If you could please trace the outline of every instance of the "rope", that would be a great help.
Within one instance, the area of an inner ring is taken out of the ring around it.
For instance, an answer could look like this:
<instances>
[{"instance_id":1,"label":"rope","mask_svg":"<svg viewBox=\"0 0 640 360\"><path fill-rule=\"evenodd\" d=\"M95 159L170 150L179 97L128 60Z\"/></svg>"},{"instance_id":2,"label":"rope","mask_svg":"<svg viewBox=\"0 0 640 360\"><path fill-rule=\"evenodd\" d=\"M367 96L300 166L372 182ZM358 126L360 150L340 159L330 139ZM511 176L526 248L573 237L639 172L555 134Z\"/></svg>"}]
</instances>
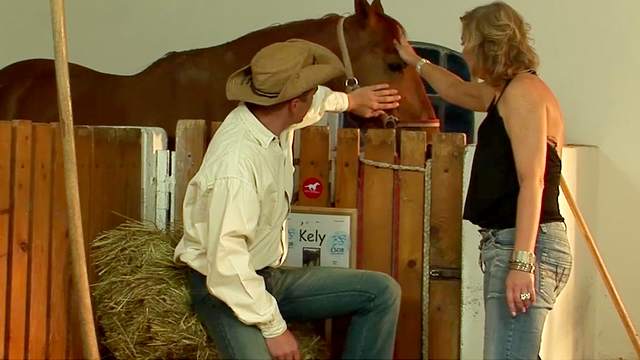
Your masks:
<instances>
[{"instance_id":1,"label":"rope","mask_svg":"<svg viewBox=\"0 0 640 360\"><path fill-rule=\"evenodd\" d=\"M394 164L365 159L363 155L360 155L359 160L363 163L367 165L379 168L383 168L388 169L404 171L413 171L427 173L427 167L411 166Z\"/></svg>"}]
</instances>

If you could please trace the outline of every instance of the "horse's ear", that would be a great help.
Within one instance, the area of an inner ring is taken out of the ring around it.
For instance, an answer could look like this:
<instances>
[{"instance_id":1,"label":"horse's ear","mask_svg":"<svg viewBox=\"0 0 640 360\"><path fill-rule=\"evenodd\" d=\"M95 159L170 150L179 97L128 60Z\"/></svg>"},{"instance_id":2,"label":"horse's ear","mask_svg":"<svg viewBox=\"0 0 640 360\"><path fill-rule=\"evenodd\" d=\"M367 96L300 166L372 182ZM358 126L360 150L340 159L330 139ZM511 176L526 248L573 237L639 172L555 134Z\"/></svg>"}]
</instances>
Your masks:
<instances>
[{"instance_id":1,"label":"horse's ear","mask_svg":"<svg viewBox=\"0 0 640 360\"><path fill-rule=\"evenodd\" d=\"M368 2L368 0L356 0L354 1L354 5L355 13L356 15L366 19L368 16L370 6Z\"/></svg>"},{"instance_id":2,"label":"horse's ear","mask_svg":"<svg viewBox=\"0 0 640 360\"><path fill-rule=\"evenodd\" d=\"M379 0L374 0L371 5L370 7L372 12L380 14L384 14L384 10L381 4L381 1Z\"/></svg>"}]
</instances>

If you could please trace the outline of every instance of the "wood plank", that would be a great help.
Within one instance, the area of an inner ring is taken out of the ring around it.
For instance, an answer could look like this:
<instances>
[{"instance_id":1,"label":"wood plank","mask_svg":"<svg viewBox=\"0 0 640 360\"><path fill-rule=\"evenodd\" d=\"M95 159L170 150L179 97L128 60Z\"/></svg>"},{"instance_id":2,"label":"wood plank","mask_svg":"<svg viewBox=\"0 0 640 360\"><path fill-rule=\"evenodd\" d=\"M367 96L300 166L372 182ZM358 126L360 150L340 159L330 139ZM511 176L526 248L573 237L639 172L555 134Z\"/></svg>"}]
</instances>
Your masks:
<instances>
[{"instance_id":1,"label":"wood plank","mask_svg":"<svg viewBox=\"0 0 640 360\"><path fill-rule=\"evenodd\" d=\"M59 125L54 123L54 157L51 218L52 224L51 232L50 287L49 299L50 303L49 315L48 352L46 358L61 359L66 357L66 340L68 335L69 323L67 314L68 294L68 283L67 278L70 268L68 227L64 181L62 146ZM94 206L101 206L97 202Z\"/></svg>"},{"instance_id":2,"label":"wood plank","mask_svg":"<svg viewBox=\"0 0 640 360\"><path fill-rule=\"evenodd\" d=\"M399 176L400 185L398 259L398 272L396 277L402 289L402 296L396 343L396 358L405 359L419 359L421 355L422 341L422 318L418 315L422 313L422 274L424 226L424 172L400 171ZM424 167L426 159L426 134L422 131L401 131L401 151L400 156L402 165Z\"/></svg>"},{"instance_id":3,"label":"wood plank","mask_svg":"<svg viewBox=\"0 0 640 360\"><path fill-rule=\"evenodd\" d=\"M358 208L358 201L360 134L359 129L352 129L342 128L338 129L336 149L336 160L335 164L336 168L335 183L335 206L338 208ZM344 347L350 321L349 315L332 319L328 319L325 326L325 336L330 350L331 358L336 359L340 358Z\"/></svg>"},{"instance_id":4,"label":"wood plank","mask_svg":"<svg viewBox=\"0 0 640 360\"><path fill-rule=\"evenodd\" d=\"M91 190L92 186L91 175L93 160L93 128L86 126L75 126L76 159L78 172L79 189L83 227L83 231L85 238L85 242L89 245L91 240L97 235L92 227L92 210L95 206L92 205ZM89 280L93 279L93 274L89 272ZM86 247L87 256L90 253L89 248ZM87 257L88 264L90 264L89 257Z\"/></svg>"},{"instance_id":5,"label":"wood plank","mask_svg":"<svg viewBox=\"0 0 640 360\"><path fill-rule=\"evenodd\" d=\"M107 128L93 128L92 150L91 148L92 157L90 165L91 190L91 198L92 208L90 212L89 231L86 238L94 238L110 221L114 200L112 192L116 189L119 191L115 176L116 168L115 164L116 160L116 156L111 137L114 136L112 130Z\"/></svg>"},{"instance_id":6,"label":"wood plank","mask_svg":"<svg viewBox=\"0 0 640 360\"><path fill-rule=\"evenodd\" d=\"M449 280L431 280L429 291L429 345L428 347L429 359L459 359L460 355L460 328L461 294L460 280L456 279Z\"/></svg>"},{"instance_id":7,"label":"wood plank","mask_svg":"<svg viewBox=\"0 0 640 360\"><path fill-rule=\"evenodd\" d=\"M175 177L176 181L175 190L175 200L174 205L176 222L182 223L182 208L188 183L198 170L202 162L205 153L206 139L209 135L205 120L179 120L176 131L176 166Z\"/></svg>"},{"instance_id":8,"label":"wood plank","mask_svg":"<svg viewBox=\"0 0 640 360\"><path fill-rule=\"evenodd\" d=\"M12 153L12 123L9 121L0 121L0 357L5 358L7 321L8 315L7 311L9 271L8 265L9 255L9 231L11 216L11 203Z\"/></svg>"},{"instance_id":9,"label":"wood plank","mask_svg":"<svg viewBox=\"0 0 640 360\"><path fill-rule=\"evenodd\" d=\"M93 237L103 231L112 229L124 221L126 216L135 219L140 219L141 208L141 131L137 129L107 128L93 128L93 163L91 176L92 186L91 190L93 211L91 223Z\"/></svg>"},{"instance_id":10,"label":"wood plank","mask_svg":"<svg viewBox=\"0 0 640 360\"><path fill-rule=\"evenodd\" d=\"M461 265L462 190L462 179L464 156L465 138L464 134L448 133L436 134L434 139L431 178L430 240L430 250L429 259L431 272L438 272L445 270L455 273L460 271ZM430 358L458 358L460 346L460 330L461 303L460 278L442 279L435 279L431 277L429 285L428 350Z\"/></svg>"},{"instance_id":11,"label":"wood plank","mask_svg":"<svg viewBox=\"0 0 640 360\"><path fill-rule=\"evenodd\" d=\"M461 268L461 239L462 217L462 178L465 142L464 134L452 133L441 133L436 135L434 140L431 178L430 248L431 268Z\"/></svg>"},{"instance_id":12,"label":"wood plank","mask_svg":"<svg viewBox=\"0 0 640 360\"><path fill-rule=\"evenodd\" d=\"M363 200L362 213L362 236L359 242L358 264L359 268L387 273L391 275L393 254L393 213L394 179L393 170L376 167L364 164ZM383 129L369 129L365 136L365 145L364 150L366 159L393 164L395 160L395 130Z\"/></svg>"},{"instance_id":13,"label":"wood plank","mask_svg":"<svg viewBox=\"0 0 640 360\"><path fill-rule=\"evenodd\" d=\"M76 153L80 200L83 228L85 240L85 257L87 262L88 278L90 285L94 282L96 277L91 254L91 244L96 235L92 230L92 217L94 206L92 206L91 191L92 184L91 175L93 160L93 128L86 126L76 126L74 129L75 137ZM80 326L77 314L77 311L72 311L68 316L70 327L67 339L67 358L75 359L79 359L83 357L82 345L80 331ZM72 283L69 284L69 298L73 299ZM72 307L73 302L69 301L69 307ZM67 280L71 282L71 277Z\"/></svg>"},{"instance_id":14,"label":"wood plank","mask_svg":"<svg viewBox=\"0 0 640 360\"><path fill-rule=\"evenodd\" d=\"M344 128L338 130L336 162L335 199L335 206L339 208L357 208L358 200L359 164L360 142L360 134L359 129L348 129Z\"/></svg>"},{"instance_id":15,"label":"wood plank","mask_svg":"<svg viewBox=\"0 0 640 360\"><path fill-rule=\"evenodd\" d=\"M114 209L118 213L130 218L140 220L142 212L142 135L141 129L117 129L117 147L121 161L119 169L122 177L122 192L118 194L120 195L118 203ZM111 229L122 223L124 219L119 217L106 229Z\"/></svg>"},{"instance_id":16,"label":"wood plank","mask_svg":"<svg viewBox=\"0 0 640 360\"><path fill-rule=\"evenodd\" d=\"M300 150L300 176L298 196L298 205L307 206L329 206L330 197L329 170L329 128L326 126L310 126L300 130L301 137Z\"/></svg>"},{"instance_id":17,"label":"wood plank","mask_svg":"<svg viewBox=\"0 0 640 360\"><path fill-rule=\"evenodd\" d=\"M11 266L9 284L9 306L10 312L8 322L9 326L7 350L7 358L14 359L20 359L25 357L26 334L28 310L28 266L30 245L31 191L31 181L33 135L31 121L13 121L15 138L13 153L14 158L13 169L14 178L12 191L13 205L10 240L11 241L10 250Z\"/></svg>"},{"instance_id":18,"label":"wood plank","mask_svg":"<svg viewBox=\"0 0 640 360\"><path fill-rule=\"evenodd\" d=\"M49 281L49 275L51 215L52 165L53 141L53 128L48 124L33 124L34 151L33 164L33 197L32 201L33 213L31 227L32 234L30 270L30 295L28 339L28 357L32 359L42 359L46 357L47 341L47 311L49 303L48 289Z\"/></svg>"},{"instance_id":19,"label":"wood plank","mask_svg":"<svg viewBox=\"0 0 640 360\"><path fill-rule=\"evenodd\" d=\"M215 134L219 128L222 123L221 121L212 121L210 125L210 136L207 142L207 144L208 144Z\"/></svg>"}]
</instances>

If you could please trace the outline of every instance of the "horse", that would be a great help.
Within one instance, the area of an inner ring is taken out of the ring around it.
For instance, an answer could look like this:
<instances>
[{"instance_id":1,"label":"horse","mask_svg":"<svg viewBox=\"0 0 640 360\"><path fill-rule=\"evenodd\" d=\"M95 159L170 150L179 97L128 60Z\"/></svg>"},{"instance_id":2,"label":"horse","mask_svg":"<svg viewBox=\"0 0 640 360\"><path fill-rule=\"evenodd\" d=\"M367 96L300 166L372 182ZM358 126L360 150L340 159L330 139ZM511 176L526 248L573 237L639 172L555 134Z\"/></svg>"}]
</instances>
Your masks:
<instances>
[{"instance_id":1,"label":"horse","mask_svg":"<svg viewBox=\"0 0 640 360\"><path fill-rule=\"evenodd\" d=\"M248 63L257 51L268 44L294 38L300 38L323 45L342 58L346 65L352 65L354 76L361 85L388 83L402 94L401 105L389 113L401 123L438 122L417 71L403 62L393 44L403 30L399 22L385 14L380 1L354 0L354 14L345 18L335 14L330 14L318 19L309 19L273 26L253 32L227 43L212 47L169 53L135 75L123 76L99 72L77 64L69 64L70 81L74 120L77 125L150 126L164 128L171 140L174 136L178 119L202 119L221 122L237 103L226 100L225 91L226 80L231 73ZM0 70L0 119L27 119L38 122L56 122L58 118L56 82L54 63L49 59L29 59L12 64ZM334 90L345 91L346 76L325 84ZM342 31L346 51L341 51L339 35Z\"/></svg>"}]
</instances>

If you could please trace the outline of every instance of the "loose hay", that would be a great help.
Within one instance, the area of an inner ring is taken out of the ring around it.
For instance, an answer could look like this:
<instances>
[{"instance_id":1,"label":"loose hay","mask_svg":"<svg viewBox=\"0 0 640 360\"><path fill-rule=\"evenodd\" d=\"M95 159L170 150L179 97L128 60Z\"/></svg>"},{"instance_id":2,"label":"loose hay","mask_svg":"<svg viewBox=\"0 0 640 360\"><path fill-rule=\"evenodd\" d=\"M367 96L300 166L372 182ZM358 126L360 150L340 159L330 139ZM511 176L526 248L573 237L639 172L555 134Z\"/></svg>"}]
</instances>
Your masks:
<instances>
[{"instance_id":1,"label":"loose hay","mask_svg":"<svg viewBox=\"0 0 640 360\"><path fill-rule=\"evenodd\" d=\"M217 359L218 355L213 344L208 339L204 328L190 308L190 300L184 269L173 263L173 251L181 236L181 230L161 231L152 224L129 221L112 230L103 233L92 243L92 257L97 277L92 290L98 322L102 329L101 342L119 359L169 359L180 358L203 359ZM294 332L299 342L303 359L327 358L328 351L322 339L314 333L310 326L300 326Z\"/></svg>"}]
</instances>

